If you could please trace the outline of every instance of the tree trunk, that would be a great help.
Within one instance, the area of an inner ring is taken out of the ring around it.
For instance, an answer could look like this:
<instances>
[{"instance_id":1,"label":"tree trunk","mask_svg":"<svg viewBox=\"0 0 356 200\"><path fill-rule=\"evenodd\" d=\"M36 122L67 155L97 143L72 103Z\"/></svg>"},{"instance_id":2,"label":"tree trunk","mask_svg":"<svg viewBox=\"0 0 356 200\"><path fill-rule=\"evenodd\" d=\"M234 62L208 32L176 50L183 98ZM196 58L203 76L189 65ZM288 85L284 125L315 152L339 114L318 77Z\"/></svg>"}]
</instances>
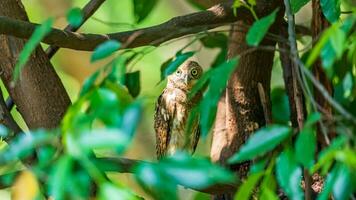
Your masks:
<instances>
[{"instance_id":1,"label":"tree trunk","mask_svg":"<svg viewBox=\"0 0 356 200\"><path fill-rule=\"evenodd\" d=\"M18 39L11 36L0 35L0 60L1 78L20 112L29 128L32 129L43 127L44 128L53 128L58 126L66 110L70 104L70 100L64 88L62 83L42 48L43 47L38 46L31 56L21 73L20 78L14 86L12 83L12 79L14 67L21 51L25 45L26 41L22 39ZM28 21L28 17L20 0L2 0L0 7L0 15L11 17L17 19Z\"/></svg>"},{"instance_id":2,"label":"tree trunk","mask_svg":"<svg viewBox=\"0 0 356 200\"><path fill-rule=\"evenodd\" d=\"M270 81L274 55L274 51L265 51L261 50L253 51L246 43L246 36L248 28L251 26L254 20L253 19L245 21L240 21L233 25L230 35L228 54L228 58L232 58L241 55L237 68L230 79L225 93L221 98L218 105L218 109L213 136L213 140L211 150L211 157L212 161L225 165L229 157L236 153L254 131L265 125L264 113L258 91L257 83L261 83L269 102L270 90ZM278 6L282 8L283 3L280 1L270 1L258 4L261 7L254 10L262 11L257 14L262 17L270 13ZM249 169L250 163L248 162L231 167L241 179L245 178ZM233 193L212 196L214 200L226 200L233 199ZM275 46L276 41L264 39L260 46ZM277 21L282 19L283 11L280 9L279 15ZM271 29L277 29L277 25Z\"/></svg>"}]
</instances>

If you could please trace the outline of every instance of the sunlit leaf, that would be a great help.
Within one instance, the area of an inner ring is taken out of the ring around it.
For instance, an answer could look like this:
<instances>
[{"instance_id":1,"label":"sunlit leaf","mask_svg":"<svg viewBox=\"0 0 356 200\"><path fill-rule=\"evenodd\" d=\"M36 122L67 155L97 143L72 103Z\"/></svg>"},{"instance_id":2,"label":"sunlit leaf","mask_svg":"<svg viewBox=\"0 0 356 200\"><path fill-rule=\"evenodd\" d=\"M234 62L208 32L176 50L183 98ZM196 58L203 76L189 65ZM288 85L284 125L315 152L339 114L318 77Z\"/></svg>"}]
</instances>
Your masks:
<instances>
[{"instance_id":1,"label":"sunlit leaf","mask_svg":"<svg viewBox=\"0 0 356 200\"><path fill-rule=\"evenodd\" d=\"M129 136L118 129L94 129L96 130L91 130L87 132L83 132L78 140L78 144L82 148L90 150L95 149L116 149L120 152L122 152L129 143L130 142L130 138Z\"/></svg>"},{"instance_id":2,"label":"sunlit leaf","mask_svg":"<svg viewBox=\"0 0 356 200\"><path fill-rule=\"evenodd\" d=\"M271 14L267 16L262 18L254 23L249 30L246 37L247 44L251 45L252 46L258 46L268 31L271 25L274 23L278 9L275 9Z\"/></svg>"},{"instance_id":3,"label":"sunlit leaf","mask_svg":"<svg viewBox=\"0 0 356 200\"><path fill-rule=\"evenodd\" d=\"M49 189L48 187L49 195L54 199L59 200L66 199L66 190L67 184L70 180L69 181L68 177L71 176L71 172L73 165L73 159L69 156L62 156L56 163L52 170L51 175L49 179Z\"/></svg>"},{"instance_id":4,"label":"sunlit leaf","mask_svg":"<svg viewBox=\"0 0 356 200\"><path fill-rule=\"evenodd\" d=\"M4 149L0 155L0 163L11 162L15 161L18 159L22 159L30 155L31 155L36 148L47 145L53 145L58 143L57 133L55 131L51 132L43 130L38 130L30 133L24 134L21 135L13 139L8 146Z\"/></svg>"},{"instance_id":5,"label":"sunlit leaf","mask_svg":"<svg viewBox=\"0 0 356 200\"><path fill-rule=\"evenodd\" d=\"M101 186L99 196L99 200L109 200L107 199L114 200L136 200L141 199L136 196L128 189L121 187L116 186L110 183L105 183Z\"/></svg>"},{"instance_id":6,"label":"sunlit leaf","mask_svg":"<svg viewBox=\"0 0 356 200\"><path fill-rule=\"evenodd\" d=\"M297 164L292 151L289 149L285 149L280 155L277 160L276 167L277 179L279 184L284 191L291 200L300 200L304 199L304 194L301 187L302 170L301 169Z\"/></svg>"},{"instance_id":7,"label":"sunlit leaf","mask_svg":"<svg viewBox=\"0 0 356 200\"><path fill-rule=\"evenodd\" d=\"M236 178L232 173L221 167L210 162L209 160L201 158L194 158L185 153L179 152L171 157L166 157L156 164L152 163L143 163L138 166L135 174L140 183L144 185L144 188L150 192L157 199L176 199L176 186L180 185L191 188L198 189L202 189L218 183L228 183L232 184L236 183Z\"/></svg>"},{"instance_id":8,"label":"sunlit leaf","mask_svg":"<svg viewBox=\"0 0 356 200\"><path fill-rule=\"evenodd\" d=\"M256 0L248 0L248 2L251 6L255 6L256 4Z\"/></svg>"},{"instance_id":9,"label":"sunlit leaf","mask_svg":"<svg viewBox=\"0 0 356 200\"><path fill-rule=\"evenodd\" d=\"M259 173L249 175L246 181L244 181L242 185L239 188L239 189L234 198L236 200L249 200L251 195L252 194L254 189L258 182L264 174L263 172L259 172Z\"/></svg>"},{"instance_id":10,"label":"sunlit leaf","mask_svg":"<svg viewBox=\"0 0 356 200\"><path fill-rule=\"evenodd\" d=\"M115 52L120 49L121 45L118 41L114 40L109 40L103 43L102 43L95 48L93 53L91 57L91 62L95 62L95 61L103 59L111 55Z\"/></svg>"},{"instance_id":11,"label":"sunlit leaf","mask_svg":"<svg viewBox=\"0 0 356 200\"><path fill-rule=\"evenodd\" d=\"M166 174L174 181L178 184L191 188L199 189L206 188L212 185L219 183L236 183L236 177L232 173L221 167L210 162L209 160L201 158L193 158L189 155L184 153L178 152L174 156L166 158L159 163L160 170Z\"/></svg>"},{"instance_id":12,"label":"sunlit leaf","mask_svg":"<svg viewBox=\"0 0 356 200\"><path fill-rule=\"evenodd\" d=\"M135 167L134 172L136 180L139 182L142 187L156 199L161 200L176 200L178 199L177 192L177 187L176 183L173 182L171 178L161 171L159 166L156 164L146 163L142 163Z\"/></svg>"},{"instance_id":13,"label":"sunlit leaf","mask_svg":"<svg viewBox=\"0 0 356 200\"><path fill-rule=\"evenodd\" d=\"M83 20L83 16L82 12L80 8L72 8L67 14L66 16L67 20L72 27L78 27L82 24Z\"/></svg>"},{"instance_id":14,"label":"sunlit leaf","mask_svg":"<svg viewBox=\"0 0 356 200\"><path fill-rule=\"evenodd\" d=\"M41 25L37 26L34 32L30 38L25 45L19 56L18 62L16 64L14 69L13 80L17 81L23 68L26 64L30 57L32 53L36 48L42 40L51 30L54 20L53 18L49 18L49 19L42 23Z\"/></svg>"},{"instance_id":15,"label":"sunlit leaf","mask_svg":"<svg viewBox=\"0 0 356 200\"><path fill-rule=\"evenodd\" d=\"M265 153L273 149L290 135L291 131L289 127L285 126L277 125L269 125L269 126L262 128L251 135L247 142L240 148L239 152L235 154L229 159L229 163L236 163L246 161L252 159Z\"/></svg>"}]
</instances>

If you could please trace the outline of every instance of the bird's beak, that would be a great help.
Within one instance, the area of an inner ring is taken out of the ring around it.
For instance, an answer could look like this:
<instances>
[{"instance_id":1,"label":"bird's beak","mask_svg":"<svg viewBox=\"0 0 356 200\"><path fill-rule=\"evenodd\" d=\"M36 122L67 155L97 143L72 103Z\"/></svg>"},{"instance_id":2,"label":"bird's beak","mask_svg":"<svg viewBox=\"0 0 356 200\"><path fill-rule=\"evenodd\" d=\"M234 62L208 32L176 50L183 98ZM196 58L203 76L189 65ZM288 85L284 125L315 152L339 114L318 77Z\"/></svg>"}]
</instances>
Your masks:
<instances>
[{"instance_id":1,"label":"bird's beak","mask_svg":"<svg viewBox=\"0 0 356 200\"><path fill-rule=\"evenodd\" d=\"M184 78L184 82L187 86L188 85L189 77L187 74Z\"/></svg>"}]
</instances>

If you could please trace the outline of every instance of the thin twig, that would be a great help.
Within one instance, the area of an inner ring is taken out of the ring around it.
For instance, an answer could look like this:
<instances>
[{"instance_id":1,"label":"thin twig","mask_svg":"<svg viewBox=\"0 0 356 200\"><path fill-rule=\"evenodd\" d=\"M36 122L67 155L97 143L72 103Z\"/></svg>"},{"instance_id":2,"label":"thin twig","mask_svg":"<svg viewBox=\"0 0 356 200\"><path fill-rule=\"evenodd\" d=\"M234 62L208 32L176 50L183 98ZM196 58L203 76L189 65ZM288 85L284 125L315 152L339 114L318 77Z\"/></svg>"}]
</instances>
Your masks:
<instances>
[{"instance_id":1,"label":"thin twig","mask_svg":"<svg viewBox=\"0 0 356 200\"><path fill-rule=\"evenodd\" d=\"M292 14L290 2L289 0L284 0L285 5L288 24L288 37L290 45L291 56L295 59L299 59L295 33L295 26L294 15ZM305 119L302 102L300 102L302 99L301 94L298 94L297 87L298 87L296 78L299 74L299 70L297 67L298 65L294 62L292 65L292 67L293 85L296 104L296 108L298 117L297 117L299 128L300 131L303 127L303 124ZM312 188L311 177L307 169L304 169L305 194L305 199L307 200L311 200L312 198Z\"/></svg>"}]
</instances>

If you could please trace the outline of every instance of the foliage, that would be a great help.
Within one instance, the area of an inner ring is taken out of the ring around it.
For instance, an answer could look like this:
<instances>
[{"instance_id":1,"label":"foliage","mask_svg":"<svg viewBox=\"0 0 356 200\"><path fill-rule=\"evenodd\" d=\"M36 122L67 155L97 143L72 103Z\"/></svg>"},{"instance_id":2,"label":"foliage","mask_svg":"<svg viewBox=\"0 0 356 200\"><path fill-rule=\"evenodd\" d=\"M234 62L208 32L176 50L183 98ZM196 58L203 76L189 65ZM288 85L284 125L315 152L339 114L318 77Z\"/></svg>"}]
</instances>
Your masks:
<instances>
[{"instance_id":1,"label":"foliage","mask_svg":"<svg viewBox=\"0 0 356 200\"><path fill-rule=\"evenodd\" d=\"M37 199L88 199L94 196L99 199L123 199L133 200L142 198L135 191L118 180L113 180L107 173L113 169L118 173L131 172L136 181L147 194L156 199L178 199L178 185L200 191L218 184L239 185L234 199L279 199L279 188L290 199L303 199L305 195L301 184L305 172L312 174L317 173L325 179L322 192L316 196L320 200L329 199L331 195L337 200L349 199L355 192L356 168L355 131L355 123L336 112L332 124L325 124L326 116L315 111L313 96L306 95L307 118L300 130L290 125L291 110L284 88L273 88L271 94L273 123L257 129L227 162L232 166L249 162L253 163L246 178L240 181L232 171L216 164L203 157L190 155L185 152L180 152L156 162L148 161L138 161L129 166L120 160L130 147L143 115L143 107L147 99L141 92L141 76L147 76L139 71L132 71L128 66L136 61L140 54L145 54L144 49L132 50L121 50L121 42L109 40L99 45L92 54L91 62L109 61L86 79L76 100L70 107L64 117L60 126L51 130L40 129L21 134L7 144L0 143L0 162L1 168L0 185L11 186L22 182L31 183L34 187L24 188ZM331 26L323 32L316 44L305 53L300 52L307 71L320 58L328 79L332 82L334 93L333 100L354 116L356 112L356 66L356 37L355 28L356 20L355 7L351 8L352 13L342 17L340 6L348 4L338 0L320 0L322 11ZM202 99L192 111L189 119L200 113L200 129L204 140L208 135L215 121L218 102L228 83L229 78L239 65L240 57L226 60L229 39L224 32L199 33L194 40L185 47L177 51L174 56L161 65L160 75L162 82L185 61L200 51L183 51L187 46L199 41L204 48L218 49L218 53L211 66L196 83L189 95L191 99L200 92L204 92ZM254 48L259 48L269 29L276 20L278 9L272 11L269 15L260 17L255 13L256 1L252 0L243 1L235 0L232 7L236 13L242 7L250 11L255 20L247 33L246 42ZM50 18L37 28L19 56L13 76L16 81L27 61L38 44L49 32L54 21ZM132 0L135 23L142 23L153 11L159 0ZM329 146L322 146L317 135L318 125L324 125L328 130L337 133L337 138L331 138ZM73 8L67 14L67 20L72 26L79 27L84 17L78 8ZM309 0L291 0L293 14L297 13ZM0 138L7 138L10 131L0 125ZM309 82L305 82L303 89L313 93ZM201 194L195 199L203 198ZM305 81L305 76L300 77Z\"/></svg>"}]
</instances>

